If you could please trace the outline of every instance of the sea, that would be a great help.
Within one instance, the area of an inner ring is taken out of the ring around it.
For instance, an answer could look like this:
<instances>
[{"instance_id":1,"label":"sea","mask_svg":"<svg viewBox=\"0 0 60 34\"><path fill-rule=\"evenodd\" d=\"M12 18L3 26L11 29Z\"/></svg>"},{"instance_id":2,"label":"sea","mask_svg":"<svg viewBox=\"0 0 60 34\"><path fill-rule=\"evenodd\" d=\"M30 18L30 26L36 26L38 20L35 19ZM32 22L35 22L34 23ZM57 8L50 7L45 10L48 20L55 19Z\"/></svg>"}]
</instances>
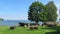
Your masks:
<instances>
[{"instance_id":1,"label":"sea","mask_svg":"<svg viewBox=\"0 0 60 34\"><path fill-rule=\"evenodd\" d=\"M19 22L24 23L35 23L28 20L3 20L5 21L0 21L0 26L18 26L19 24ZM43 22L39 22L40 26L42 23Z\"/></svg>"}]
</instances>

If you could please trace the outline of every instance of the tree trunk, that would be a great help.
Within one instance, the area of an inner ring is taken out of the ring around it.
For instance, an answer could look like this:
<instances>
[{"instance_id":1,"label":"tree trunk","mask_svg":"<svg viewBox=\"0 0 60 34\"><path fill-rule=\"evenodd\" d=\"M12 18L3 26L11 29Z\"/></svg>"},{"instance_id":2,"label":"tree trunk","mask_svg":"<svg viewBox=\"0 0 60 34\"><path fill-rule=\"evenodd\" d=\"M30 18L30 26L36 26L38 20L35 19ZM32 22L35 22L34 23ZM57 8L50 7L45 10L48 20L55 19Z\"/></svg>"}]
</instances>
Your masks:
<instances>
[{"instance_id":1,"label":"tree trunk","mask_svg":"<svg viewBox=\"0 0 60 34\"><path fill-rule=\"evenodd\" d=\"M38 21L35 21L37 25L39 25Z\"/></svg>"}]
</instances>

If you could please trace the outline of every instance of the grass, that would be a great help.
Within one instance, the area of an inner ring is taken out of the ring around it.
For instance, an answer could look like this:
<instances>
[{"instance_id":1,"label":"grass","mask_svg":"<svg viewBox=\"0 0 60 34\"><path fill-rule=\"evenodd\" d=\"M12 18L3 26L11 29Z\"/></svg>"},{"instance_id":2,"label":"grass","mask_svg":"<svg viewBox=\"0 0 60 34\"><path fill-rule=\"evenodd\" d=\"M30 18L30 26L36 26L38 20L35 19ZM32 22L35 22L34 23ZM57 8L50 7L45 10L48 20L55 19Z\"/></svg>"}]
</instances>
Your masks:
<instances>
[{"instance_id":1,"label":"grass","mask_svg":"<svg viewBox=\"0 0 60 34\"><path fill-rule=\"evenodd\" d=\"M0 26L0 34L60 34L60 26L53 27L49 27L39 26L40 27L36 30L30 30L26 27L27 28L21 27L15 27L15 29L13 30L9 30L9 27L5 26Z\"/></svg>"}]
</instances>

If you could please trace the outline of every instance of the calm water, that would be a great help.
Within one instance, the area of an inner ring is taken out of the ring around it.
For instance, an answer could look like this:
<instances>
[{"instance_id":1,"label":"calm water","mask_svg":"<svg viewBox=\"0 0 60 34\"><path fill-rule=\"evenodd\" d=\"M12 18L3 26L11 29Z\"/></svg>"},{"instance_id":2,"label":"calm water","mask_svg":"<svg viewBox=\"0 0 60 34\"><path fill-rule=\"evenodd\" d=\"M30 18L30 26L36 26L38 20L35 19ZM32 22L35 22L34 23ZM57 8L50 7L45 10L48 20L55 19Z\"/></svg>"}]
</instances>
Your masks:
<instances>
[{"instance_id":1,"label":"calm water","mask_svg":"<svg viewBox=\"0 0 60 34\"><path fill-rule=\"evenodd\" d=\"M24 23L22 22L26 23L30 23L30 21L26 20L5 20L0 22L0 26L18 26L19 24L17 23L21 22ZM41 22L38 24L43 24Z\"/></svg>"}]
</instances>

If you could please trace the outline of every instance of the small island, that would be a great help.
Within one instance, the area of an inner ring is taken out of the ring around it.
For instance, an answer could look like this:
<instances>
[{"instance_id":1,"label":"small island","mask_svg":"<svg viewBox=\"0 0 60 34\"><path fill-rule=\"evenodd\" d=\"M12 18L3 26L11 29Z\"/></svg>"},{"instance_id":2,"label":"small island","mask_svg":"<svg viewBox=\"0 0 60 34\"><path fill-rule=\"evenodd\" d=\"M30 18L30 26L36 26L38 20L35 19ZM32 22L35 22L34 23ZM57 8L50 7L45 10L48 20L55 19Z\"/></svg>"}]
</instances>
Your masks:
<instances>
[{"instance_id":1,"label":"small island","mask_svg":"<svg viewBox=\"0 0 60 34\"><path fill-rule=\"evenodd\" d=\"M0 21L4 21L4 19L0 18Z\"/></svg>"}]
</instances>

